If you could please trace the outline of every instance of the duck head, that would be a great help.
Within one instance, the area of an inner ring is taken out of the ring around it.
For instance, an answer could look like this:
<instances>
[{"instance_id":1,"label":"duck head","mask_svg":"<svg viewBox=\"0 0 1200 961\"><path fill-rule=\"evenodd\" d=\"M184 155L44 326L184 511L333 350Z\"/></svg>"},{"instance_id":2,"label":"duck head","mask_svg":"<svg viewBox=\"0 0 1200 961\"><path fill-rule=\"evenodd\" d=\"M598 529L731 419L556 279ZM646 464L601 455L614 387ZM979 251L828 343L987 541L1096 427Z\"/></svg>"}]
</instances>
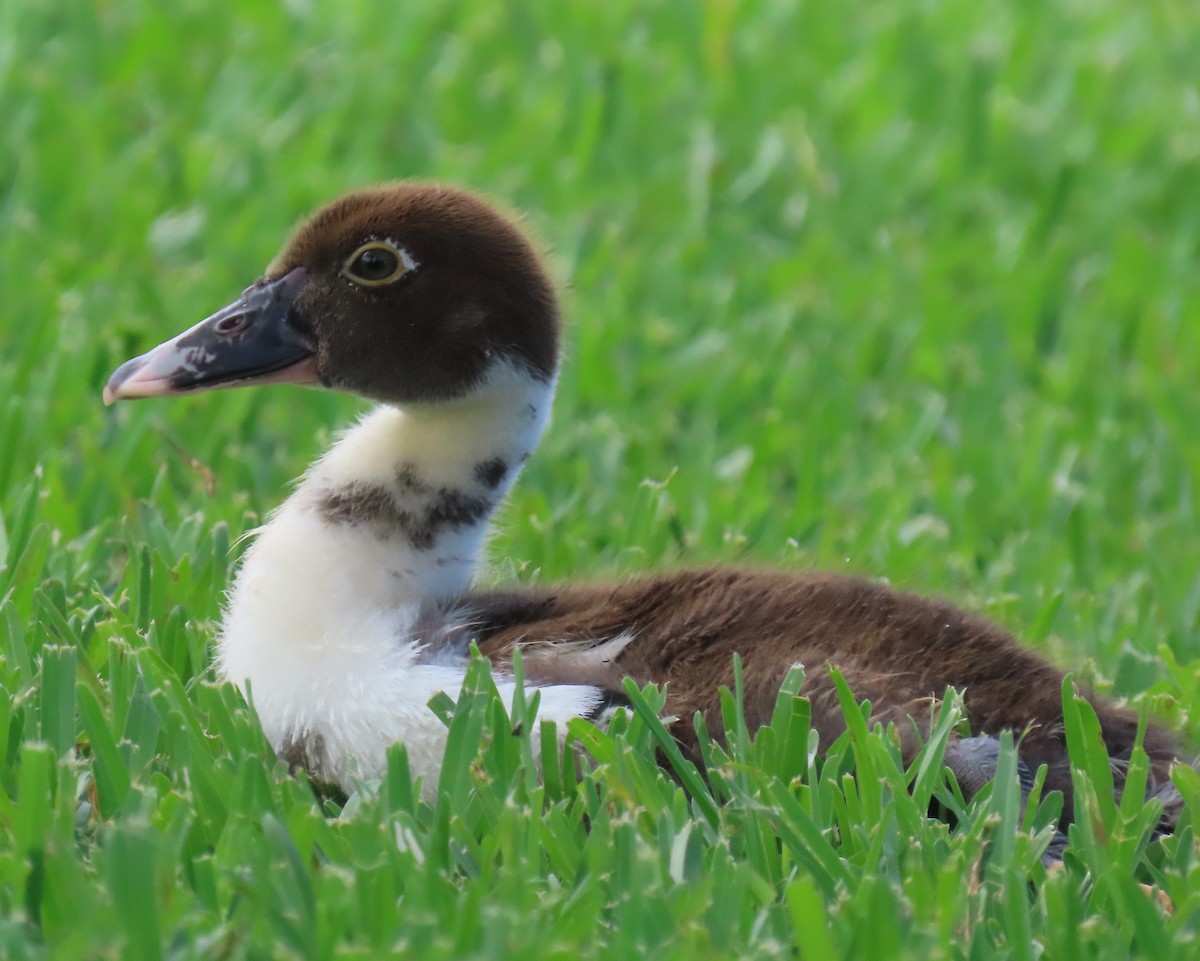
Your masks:
<instances>
[{"instance_id":1,"label":"duck head","mask_svg":"<svg viewBox=\"0 0 1200 961\"><path fill-rule=\"evenodd\" d=\"M104 389L104 402L244 385L285 382L320 385L395 405L442 401L469 394L497 361L505 361L538 380L551 382L559 359L559 317L554 291L535 251L514 223L475 195L434 185L405 183L352 192L320 210L298 228L263 276L231 303L185 332L117 368Z\"/></svg>"}]
</instances>

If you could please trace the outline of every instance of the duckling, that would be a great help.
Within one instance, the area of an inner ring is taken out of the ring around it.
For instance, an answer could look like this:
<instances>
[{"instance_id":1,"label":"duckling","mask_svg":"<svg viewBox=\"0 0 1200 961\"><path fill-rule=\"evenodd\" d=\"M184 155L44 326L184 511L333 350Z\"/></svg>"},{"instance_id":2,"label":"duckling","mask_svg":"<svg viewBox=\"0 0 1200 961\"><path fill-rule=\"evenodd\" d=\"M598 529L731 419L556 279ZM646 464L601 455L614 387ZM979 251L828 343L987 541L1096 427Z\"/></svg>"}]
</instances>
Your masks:
<instances>
[{"instance_id":1,"label":"duckling","mask_svg":"<svg viewBox=\"0 0 1200 961\"><path fill-rule=\"evenodd\" d=\"M829 669L836 665L858 697L872 701L874 720L897 723L906 760L911 759L933 703L949 686L961 690L973 732L1016 732L1023 763L1048 767L1047 786L1072 796L1060 698L1063 674L992 622L947 604L838 574L714 568L644 576L621 582L488 590L473 585L489 523L538 441L550 412L559 364L561 320L555 291L537 254L515 222L472 193L409 182L353 192L324 207L298 228L263 275L230 304L182 334L117 368L104 390L104 402L254 384L295 383L345 391L379 403L306 472L297 488L261 529L240 563L217 638L216 669L251 697L266 735L281 758L347 790L384 770L388 745L404 741L413 773L435 786L446 730L426 704L436 692L459 693L471 642L492 660L500 694L512 697L511 654L520 648L527 683L540 691L539 716L560 724L578 716L602 722L623 699L622 678L665 685L674 734L688 752L698 750L689 719L702 711L713 734L722 734L717 687L731 683L734 652L744 663L745 713L751 726L767 722L781 682L792 665L804 665L814 727L826 744L845 728ZM1178 751L1170 734L1151 724L1144 741L1152 763L1150 791L1176 813L1180 801L1167 776ZM1104 738L1119 779L1139 726L1134 714L1095 698ZM976 754L960 744L947 754L961 777L973 776Z\"/></svg>"}]
</instances>

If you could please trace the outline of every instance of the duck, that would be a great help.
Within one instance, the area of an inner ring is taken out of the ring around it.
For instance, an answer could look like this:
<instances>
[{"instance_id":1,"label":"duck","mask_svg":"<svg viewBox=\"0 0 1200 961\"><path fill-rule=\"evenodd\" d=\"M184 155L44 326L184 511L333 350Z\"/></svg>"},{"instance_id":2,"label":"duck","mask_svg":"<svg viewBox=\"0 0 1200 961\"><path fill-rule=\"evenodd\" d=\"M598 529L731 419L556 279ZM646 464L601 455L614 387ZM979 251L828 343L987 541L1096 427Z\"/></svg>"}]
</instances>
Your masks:
<instances>
[{"instance_id":1,"label":"duck","mask_svg":"<svg viewBox=\"0 0 1200 961\"><path fill-rule=\"evenodd\" d=\"M117 368L103 389L104 401L186 394L220 388L289 383L350 393L376 404L306 471L294 491L256 533L235 574L216 638L215 670L249 697L267 738L281 760L347 792L384 772L389 746L404 743L412 773L430 790L439 774L448 729L428 706L435 694L459 695L473 647L489 659L501 697L514 696L513 656L520 650L525 685L539 692L538 717L564 727L575 717L603 725L625 701L624 679L664 687L669 728L687 755L698 756L692 716L702 714L713 737L723 736L718 689L732 684L734 654L742 660L745 720L752 727L768 723L783 679L798 665L820 743L827 745L846 729L834 679L840 672L857 698L871 701L873 721L893 725L908 764L928 733L932 707L950 688L959 692L973 734L951 742L945 761L964 784L994 770L998 734L1015 733L1026 791L1030 769L1046 766L1045 787L1065 794L1064 823L1071 818L1072 787L1061 700L1064 673L992 621L949 603L840 573L720 567L646 574L615 581L485 587L475 583L490 524L547 425L558 377L563 329L559 300L541 256L516 219L476 193L437 184L406 181L354 191L322 207L297 228L261 276L228 305L187 330ZM1168 775L1180 755L1173 733L1151 722L1143 734L1151 769L1147 794L1162 801L1168 827L1183 804ZM1091 696L1119 788L1140 727L1136 713Z\"/></svg>"}]
</instances>

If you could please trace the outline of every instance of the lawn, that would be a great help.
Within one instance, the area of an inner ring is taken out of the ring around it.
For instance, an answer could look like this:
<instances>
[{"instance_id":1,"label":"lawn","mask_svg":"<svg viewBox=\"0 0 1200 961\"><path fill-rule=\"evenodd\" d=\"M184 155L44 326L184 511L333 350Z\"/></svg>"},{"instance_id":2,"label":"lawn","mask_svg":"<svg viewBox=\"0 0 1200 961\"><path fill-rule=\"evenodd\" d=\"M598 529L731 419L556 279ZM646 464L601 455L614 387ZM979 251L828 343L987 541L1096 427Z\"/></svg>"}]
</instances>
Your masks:
<instances>
[{"instance_id":1,"label":"lawn","mask_svg":"<svg viewBox=\"0 0 1200 961\"><path fill-rule=\"evenodd\" d=\"M564 754L552 734L504 717L480 666L452 712L447 771L435 806L415 796L399 749L383 782L338 805L277 763L236 691L214 681L207 649L241 542L361 402L283 386L103 408L99 389L115 365L220 307L258 275L296 219L344 189L409 176L478 188L521 212L548 250L568 307L570 348L553 422L492 539L490 581L530 582L720 562L845 570L947 598L999 620L1090 688L1126 700L1200 743L1200 6L1181 0L1049 0L1045 2L769 0L582 4L244 2L239 4L8 0L0 6L0 945L13 958L682 958L1195 958L1200 950L1200 776L1178 775L1188 806L1176 837L1152 842L1139 804L1111 805L1104 760L1079 752L1082 818L1061 870L1047 874L1035 853L1055 800L1020 817L1010 776L966 810L939 774L940 743L931 742L919 770L903 771L891 739L862 720L819 757L811 751L804 703L784 693L769 732L745 732L730 697L731 742L711 747L708 773L656 764L654 699L605 734L580 724ZM1067 696L1069 732L1085 737L1089 712ZM925 815L931 795L957 814L955 826ZM1175 903L1170 916L1136 882L1156 883Z\"/></svg>"}]
</instances>

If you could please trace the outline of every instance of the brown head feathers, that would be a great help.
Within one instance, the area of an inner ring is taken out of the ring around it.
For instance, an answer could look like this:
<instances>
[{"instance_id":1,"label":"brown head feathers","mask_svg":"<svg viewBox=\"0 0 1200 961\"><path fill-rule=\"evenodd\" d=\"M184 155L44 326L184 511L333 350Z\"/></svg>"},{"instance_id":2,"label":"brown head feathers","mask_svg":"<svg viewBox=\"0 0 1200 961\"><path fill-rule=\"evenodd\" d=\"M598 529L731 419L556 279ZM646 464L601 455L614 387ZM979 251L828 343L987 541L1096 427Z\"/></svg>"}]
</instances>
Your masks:
<instances>
[{"instance_id":1,"label":"brown head feathers","mask_svg":"<svg viewBox=\"0 0 1200 961\"><path fill-rule=\"evenodd\" d=\"M309 285L297 299L295 310L316 335L316 366L326 385L384 401L403 402L444 399L470 389L499 355L542 380L550 380L558 366L559 318L554 290L534 249L516 225L483 200L467 192L429 184L400 183L353 192L322 208L298 228L268 269L268 280L281 277L298 267L309 272ZM369 286L355 281L349 270L351 257L372 243L398 254L402 268L392 281Z\"/></svg>"}]
</instances>

